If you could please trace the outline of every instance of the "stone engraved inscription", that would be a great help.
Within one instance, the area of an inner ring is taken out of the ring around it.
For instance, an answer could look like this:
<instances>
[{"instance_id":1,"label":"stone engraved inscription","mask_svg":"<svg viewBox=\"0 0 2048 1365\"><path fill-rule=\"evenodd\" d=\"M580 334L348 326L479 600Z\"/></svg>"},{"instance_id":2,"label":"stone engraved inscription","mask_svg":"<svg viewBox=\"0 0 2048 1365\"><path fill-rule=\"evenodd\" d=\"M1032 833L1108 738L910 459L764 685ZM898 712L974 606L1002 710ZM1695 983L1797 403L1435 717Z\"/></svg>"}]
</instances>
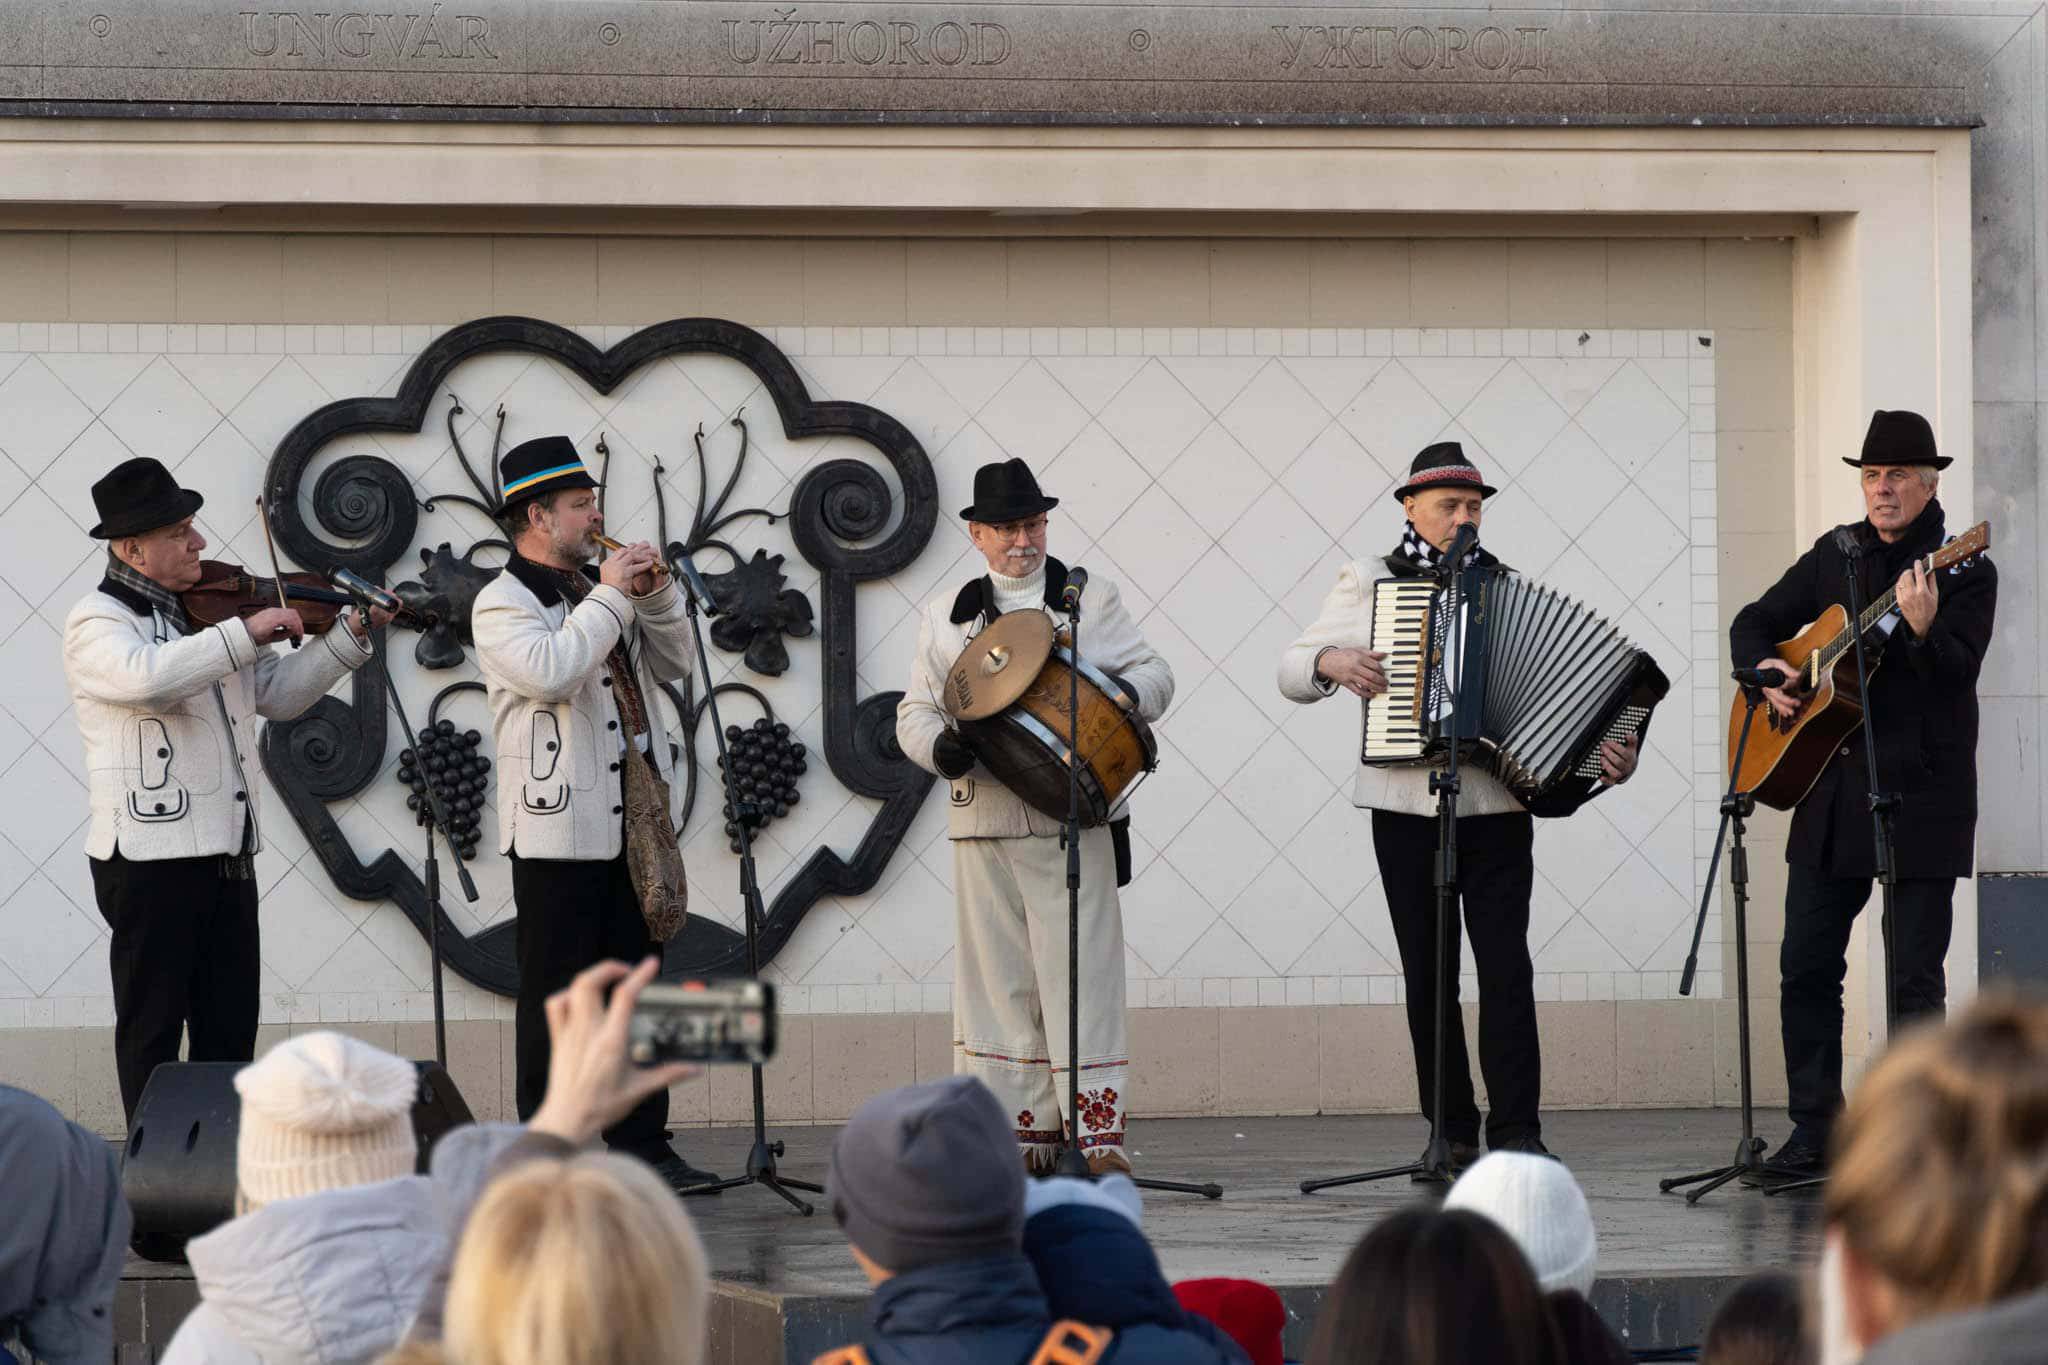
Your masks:
<instances>
[{"instance_id":1,"label":"stone engraved inscription","mask_svg":"<svg viewBox=\"0 0 2048 1365\"><path fill-rule=\"evenodd\" d=\"M425 62L448 61L498 61L487 19L481 15L446 13L439 3L417 12L265 10L240 12L246 51L251 56L265 58L281 57L310 60Z\"/></svg>"},{"instance_id":2,"label":"stone engraved inscription","mask_svg":"<svg viewBox=\"0 0 2048 1365\"><path fill-rule=\"evenodd\" d=\"M1013 49L1010 28L999 22L970 21L802 19L793 8L775 10L769 19L726 19L722 21L724 55L736 64L747 66L799 65L875 67L996 67L1007 61Z\"/></svg>"},{"instance_id":3,"label":"stone engraved inscription","mask_svg":"<svg viewBox=\"0 0 2048 1365\"><path fill-rule=\"evenodd\" d=\"M1267 50L1278 57L1280 70L1340 70L1408 72L1475 72L1500 77L1549 75L1548 27L1518 27L1511 31L1491 26L1473 30L1461 26L1383 25L1310 25L1270 24L1276 43Z\"/></svg>"}]
</instances>

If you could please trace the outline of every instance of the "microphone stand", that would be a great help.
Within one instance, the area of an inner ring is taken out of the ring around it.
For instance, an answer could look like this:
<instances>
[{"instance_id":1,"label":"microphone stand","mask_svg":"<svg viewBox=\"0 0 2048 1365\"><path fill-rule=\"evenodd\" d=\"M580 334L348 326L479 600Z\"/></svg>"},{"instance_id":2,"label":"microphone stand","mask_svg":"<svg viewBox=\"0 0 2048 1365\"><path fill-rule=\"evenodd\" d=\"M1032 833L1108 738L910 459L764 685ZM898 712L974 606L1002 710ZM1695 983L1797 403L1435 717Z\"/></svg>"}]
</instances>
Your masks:
<instances>
[{"instance_id":1,"label":"microphone stand","mask_svg":"<svg viewBox=\"0 0 2048 1365\"><path fill-rule=\"evenodd\" d=\"M1685 1196L1689 1206L1731 1180L1759 1169L1765 1143L1754 1135L1746 925L1748 866L1744 842L1745 822L1755 809L1754 794L1738 791L1742 762L1756 713L1764 701L1761 687L1746 685L1741 688L1746 708L1731 767L1729 787L1720 804L1721 822L1706 877L1692 942L1679 987L1680 995L1692 995L1702 936L1723 844L1730 837L1728 870L1734 905L1741 1136L1732 1164L1702 1172L1659 1180L1660 1191L1667 1192L1693 1184L1700 1185Z\"/></svg>"},{"instance_id":2,"label":"microphone stand","mask_svg":"<svg viewBox=\"0 0 2048 1365\"><path fill-rule=\"evenodd\" d=\"M732 804L738 841L747 969L749 977L758 978L760 970L758 941L763 913L751 837L753 828L762 821L757 804L742 800L731 778L733 770L717 701L717 688L710 674L700 612L711 605L707 592L701 605L698 591L703 582L686 550L671 551L670 572L684 598L700 666L704 673L706 697L726 789ZM743 1175L688 1188L680 1193L691 1197L714 1194L745 1186L762 1186L779 1196L806 1217L814 1214L814 1206L791 1192L796 1189L822 1195L822 1185L781 1176L776 1162L785 1152L785 1143L766 1138L763 1066L758 1061L751 1064L752 1115L753 1140Z\"/></svg>"},{"instance_id":3,"label":"microphone stand","mask_svg":"<svg viewBox=\"0 0 2048 1365\"><path fill-rule=\"evenodd\" d=\"M1068 809L1061 836L1066 852L1066 880L1068 907L1068 1045L1067 1121L1053 1169L1059 1176L1094 1179L1080 1144L1078 1087L1080 1045L1079 1030L1080 921L1079 892L1081 883L1079 771L1080 767L1078 685L1079 680L1081 607L1079 590L1074 590L1062 605L1068 616L1070 652L1067 743ZM1143 1189L1196 1194L1208 1199L1220 1199L1224 1190L1216 1183L1193 1184L1132 1176L1133 1183Z\"/></svg>"},{"instance_id":4,"label":"microphone stand","mask_svg":"<svg viewBox=\"0 0 2048 1365\"><path fill-rule=\"evenodd\" d=\"M440 797L431 780L422 782L427 832L422 881L425 892L437 1062L445 1069L447 1064L446 1027L439 925L443 915L440 898L440 878L435 835L437 828L449 844L449 850L464 898L474 904L480 895L453 842L453 833ZM412 728L388 668L388 634L381 630L373 632L372 648L386 698L406 737L406 747L413 747L417 758L423 762L425 755L418 752L418 732Z\"/></svg>"},{"instance_id":5,"label":"microphone stand","mask_svg":"<svg viewBox=\"0 0 2048 1365\"><path fill-rule=\"evenodd\" d=\"M1896 866L1893 818L1901 800L1896 793L1881 791L1869 690L1869 664L1862 618L1864 607L1860 568L1867 548L1853 531L1837 537L1836 546L1847 562L1846 580L1849 599L1849 626L1856 667L1863 744L1869 780L1868 805L1872 816L1876 879L1880 886L1881 905L1880 932L1882 947L1886 1041L1896 1036L1896 987L1893 961ZM1816 1187L1827 1182L1823 1175L1775 1184L1766 1188L1767 1195ZM1909 629L1902 620L1895 629Z\"/></svg>"},{"instance_id":6,"label":"microphone stand","mask_svg":"<svg viewBox=\"0 0 2048 1365\"><path fill-rule=\"evenodd\" d=\"M1421 1176L1445 1186L1452 1182L1450 1143L1443 1130L1445 1054L1448 1000L1456 980L1445 981L1450 939L1458 905L1457 802L1461 790L1459 718L1455 709L1444 770L1430 773L1429 788L1437 798L1438 848L1434 866L1436 927L1433 973L1435 984L1432 1093L1429 1140L1421 1159L1395 1167L1299 1182L1303 1195L1323 1189L1405 1176ZM1458 677L1445 685L1456 709L1466 685L1465 630L1465 597L1459 565L1465 555L1456 540L1437 577L1451 604L1451 634Z\"/></svg>"}]
</instances>

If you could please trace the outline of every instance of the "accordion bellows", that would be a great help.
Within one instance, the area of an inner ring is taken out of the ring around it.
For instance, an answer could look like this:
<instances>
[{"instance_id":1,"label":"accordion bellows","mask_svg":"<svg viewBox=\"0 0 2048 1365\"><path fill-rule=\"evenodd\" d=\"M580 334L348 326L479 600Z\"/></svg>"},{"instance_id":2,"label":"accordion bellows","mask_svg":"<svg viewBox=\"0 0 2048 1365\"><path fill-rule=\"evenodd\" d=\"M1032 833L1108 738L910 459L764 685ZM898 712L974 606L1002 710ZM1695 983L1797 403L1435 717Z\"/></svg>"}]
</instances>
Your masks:
<instances>
[{"instance_id":1,"label":"accordion bellows","mask_svg":"<svg viewBox=\"0 0 2048 1365\"><path fill-rule=\"evenodd\" d=\"M1430 579L1388 578L1374 582L1372 649L1383 652L1390 691L1366 700L1362 761L1376 766L1440 762L1453 742L1502 782L1533 814L1566 815L1591 795L1600 773L1600 744L1643 734L1653 707L1668 693L1669 682L1653 660L1604 618L1580 603L1516 575L1477 569L1459 574L1449 589Z\"/></svg>"}]
</instances>

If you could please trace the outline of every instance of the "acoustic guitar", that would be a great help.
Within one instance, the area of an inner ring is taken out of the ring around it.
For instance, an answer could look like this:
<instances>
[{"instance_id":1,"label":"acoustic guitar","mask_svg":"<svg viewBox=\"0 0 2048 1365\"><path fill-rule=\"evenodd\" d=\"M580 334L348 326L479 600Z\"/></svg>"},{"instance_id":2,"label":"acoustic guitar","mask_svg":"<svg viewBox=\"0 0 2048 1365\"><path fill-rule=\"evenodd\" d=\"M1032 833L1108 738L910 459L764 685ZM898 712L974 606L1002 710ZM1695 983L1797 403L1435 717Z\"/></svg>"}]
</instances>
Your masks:
<instances>
[{"instance_id":1,"label":"acoustic guitar","mask_svg":"<svg viewBox=\"0 0 2048 1365\"><path fill-rule=\"evenodd\" d=\"M1837 749L1860 725L1863 714L1846 608L1836 603L1792 638L1778 643L1774 654L1798 670L1798 689L1806 698L1801 710L1789 720L1778 716L1767 703L1758 710L1736 780L1736 791L1752 793L1759 803L1778 809L1790 809L1805 797ZM1989 522L1982 522L1917 563L1930 574L1961 563L1989 548ZM1895 587L1869 603L1859 625L1867 633L1897 604ZM1732 765L1746 707L1739 691L1730 709L1727 754ZM1874 652L1868 660L1874 674L1882 656Z\"/></svg>"}]
</instances>

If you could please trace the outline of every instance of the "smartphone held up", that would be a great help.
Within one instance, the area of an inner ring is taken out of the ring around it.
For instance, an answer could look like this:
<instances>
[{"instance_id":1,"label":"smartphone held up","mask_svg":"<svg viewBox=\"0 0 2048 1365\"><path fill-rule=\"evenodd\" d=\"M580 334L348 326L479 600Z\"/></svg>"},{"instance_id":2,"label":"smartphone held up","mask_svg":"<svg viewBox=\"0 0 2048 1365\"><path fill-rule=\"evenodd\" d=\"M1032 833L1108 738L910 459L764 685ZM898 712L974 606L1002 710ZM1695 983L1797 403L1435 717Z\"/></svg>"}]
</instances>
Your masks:
<instances>
[{"instance_id":1,"label":"smartphone held up","mask_svg":"<svg viewBox=\"0 0 2048 1365\"><path fill-rule=\"evenodd\" d=\"M627 1055L634 1065L645 1067L678 1061L706 1065L764 1063L773 1056L776 1044L776 1002L772 984L744 977L649 984L635 1002L628 1032Z\"/></svg>"}]
</instances>

